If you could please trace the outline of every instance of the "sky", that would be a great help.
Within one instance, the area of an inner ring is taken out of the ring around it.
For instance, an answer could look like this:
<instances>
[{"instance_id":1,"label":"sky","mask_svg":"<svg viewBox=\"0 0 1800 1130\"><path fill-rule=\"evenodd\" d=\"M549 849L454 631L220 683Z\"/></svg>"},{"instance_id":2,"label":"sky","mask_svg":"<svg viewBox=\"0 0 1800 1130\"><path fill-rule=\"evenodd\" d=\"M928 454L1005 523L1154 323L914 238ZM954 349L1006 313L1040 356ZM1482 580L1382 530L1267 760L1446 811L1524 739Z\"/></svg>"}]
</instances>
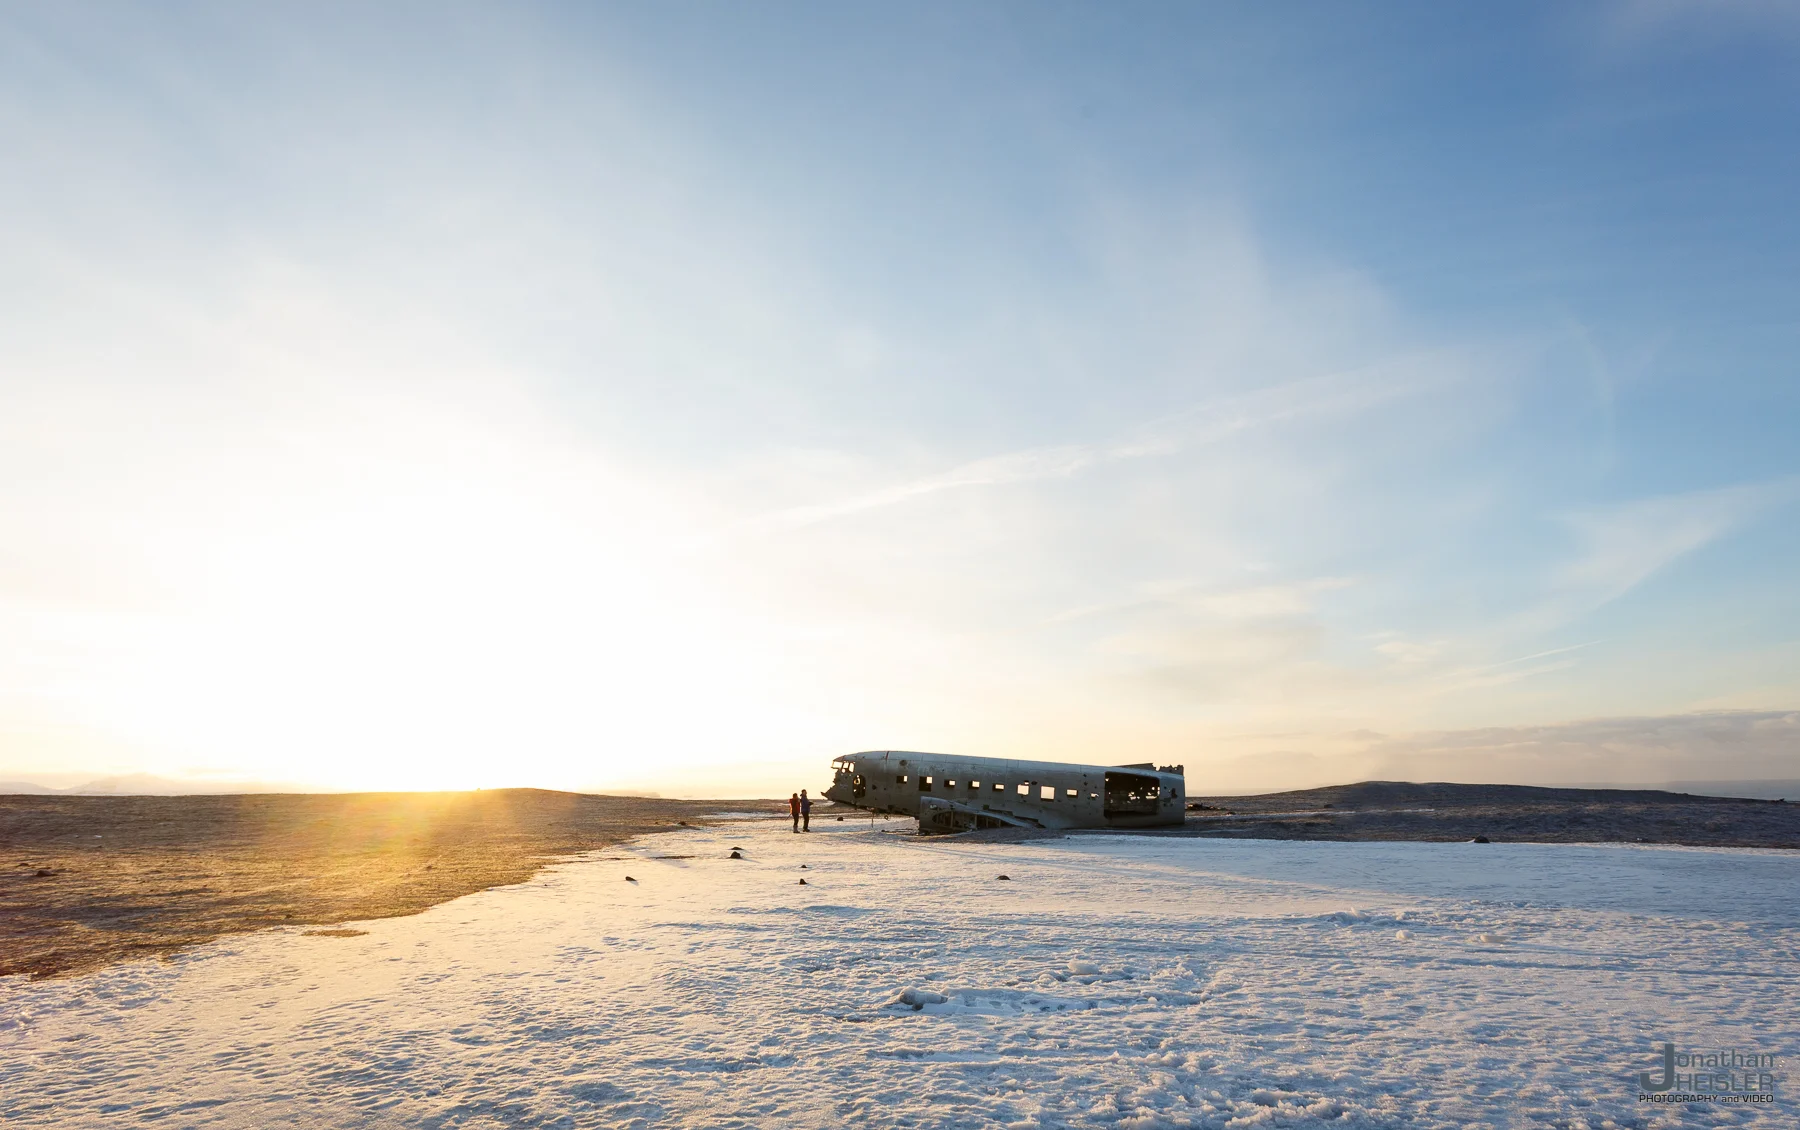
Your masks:
<instances>
[{"instance_id":1,"label":"sky","mask_svg":"<svg viewBox=\"0 0 1800 1130\"><path fill-rule=\"evenodd\" d=\"M1378 776L1557 784L1800 777L1800 212L1800 19L1790 4L1656 2L1571 5L884 4L6 4L0 25L0 779L71 783L108 773L326 788L563 787L768 796L823 783L830 756L886 748L1091 762L1184 763L1192 792L1297 787Z\"/></svg>"}]
</instances>

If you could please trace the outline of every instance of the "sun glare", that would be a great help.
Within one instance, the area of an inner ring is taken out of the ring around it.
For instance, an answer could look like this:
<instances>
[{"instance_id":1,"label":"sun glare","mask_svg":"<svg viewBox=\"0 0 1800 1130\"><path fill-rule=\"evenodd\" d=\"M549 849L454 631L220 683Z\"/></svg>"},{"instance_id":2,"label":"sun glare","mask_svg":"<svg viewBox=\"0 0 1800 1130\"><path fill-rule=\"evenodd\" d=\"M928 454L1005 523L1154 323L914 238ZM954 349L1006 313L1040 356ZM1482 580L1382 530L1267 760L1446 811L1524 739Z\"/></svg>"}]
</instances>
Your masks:
<instances>
[{"instance_id":1,"label":"sun glare","mask_svg":"<svg viewBox=\"0 0 1800 1130\"><path fill-rule=\"evenodd\" d=\"M143 623L94 707L115 729L190 760L212 758L279 779L337 787L408 789L467 788L520 781L578 787L641 771L645 758L727 747L735 717L754 709L734 691L732 644L707 607L707 577L664 531L649 531L629 506L584 503L582 514L569 514L567 501L482 486L422 497L388 496L322 508L309 519L276 524L206 548L180 606Z\"/></svg>"}]
</instances>

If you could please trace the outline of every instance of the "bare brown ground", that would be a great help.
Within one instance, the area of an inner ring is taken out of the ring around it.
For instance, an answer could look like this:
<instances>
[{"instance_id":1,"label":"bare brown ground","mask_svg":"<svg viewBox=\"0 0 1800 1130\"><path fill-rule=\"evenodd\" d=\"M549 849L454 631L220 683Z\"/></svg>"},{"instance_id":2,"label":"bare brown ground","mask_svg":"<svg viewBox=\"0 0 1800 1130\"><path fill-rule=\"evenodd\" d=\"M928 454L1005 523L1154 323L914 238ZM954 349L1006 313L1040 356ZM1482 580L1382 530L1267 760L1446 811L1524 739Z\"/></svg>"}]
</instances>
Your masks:
<instances>
[{"instance_id":1,"label":"bare brown ground","mask_svg":"<svg viewBox=\"0 0 1800 1130\"><path fill-rule=\"evenodd\" d=\"M284 794L161 797L0 795L0 975L25 974L35 978L80 973L123 958L166 954L228 934L278 925L325 924L410 914L479 889L526 880L552 858L603 847L643 833L705 822L705 814L728 810L778 811L786 805L770 801L679 801L509 789L472 792L308 795Z\"/></svg>"}]
</instances>

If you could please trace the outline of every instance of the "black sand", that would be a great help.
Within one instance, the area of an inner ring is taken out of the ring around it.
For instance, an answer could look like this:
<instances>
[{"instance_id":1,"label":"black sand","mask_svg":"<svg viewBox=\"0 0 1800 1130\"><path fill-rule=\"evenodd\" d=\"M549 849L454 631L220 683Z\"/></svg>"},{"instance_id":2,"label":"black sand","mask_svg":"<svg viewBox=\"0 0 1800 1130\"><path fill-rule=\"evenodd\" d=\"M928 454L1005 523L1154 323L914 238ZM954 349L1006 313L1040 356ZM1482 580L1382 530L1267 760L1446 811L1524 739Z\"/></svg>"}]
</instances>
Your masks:
<instances>
[{"instance_id":1,"label":"black sand","mask_svg":"<svg viewBox=\"0 0 1800 1130\"><path fill-rule=\"evenodd\" d=\"M1250 796L1192 797L1185 828L1172 834L1217 837L1360 841L1365 840L1464 841L1484 836L1493 842L1612 842L1771 848L1800 848L1800 804L1644 790L1573 789L1437 783L1367 782L1351 785Z\"/></svg>"}]
</instances>

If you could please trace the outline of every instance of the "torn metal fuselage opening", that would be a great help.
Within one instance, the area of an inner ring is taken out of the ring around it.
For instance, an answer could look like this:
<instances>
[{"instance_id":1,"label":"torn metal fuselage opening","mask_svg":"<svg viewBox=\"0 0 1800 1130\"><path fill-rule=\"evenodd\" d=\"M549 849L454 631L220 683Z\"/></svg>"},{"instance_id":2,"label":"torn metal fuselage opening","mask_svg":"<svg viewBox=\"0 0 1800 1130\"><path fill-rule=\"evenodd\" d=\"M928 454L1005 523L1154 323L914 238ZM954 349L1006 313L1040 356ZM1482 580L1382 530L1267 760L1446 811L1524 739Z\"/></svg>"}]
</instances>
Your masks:
<instances>
[{"instance_id":1,"label":"torn metal fuselage opening","mask_svg":"<svg viewBox=\"0 0 1800 1130\"><path fill-rule=\"evenodd\" d=\"M871 751L834 758L834 781L825 794L829 800L874 812L918 818L921 832L955 832L976 828L1009 826L1052 830L1082 828L1135 828L1182 825L1184 819L1185 791L1184 767L1144 763L1119 766L1085 765L899 751Z\"/></svg>"}]
</instances>

